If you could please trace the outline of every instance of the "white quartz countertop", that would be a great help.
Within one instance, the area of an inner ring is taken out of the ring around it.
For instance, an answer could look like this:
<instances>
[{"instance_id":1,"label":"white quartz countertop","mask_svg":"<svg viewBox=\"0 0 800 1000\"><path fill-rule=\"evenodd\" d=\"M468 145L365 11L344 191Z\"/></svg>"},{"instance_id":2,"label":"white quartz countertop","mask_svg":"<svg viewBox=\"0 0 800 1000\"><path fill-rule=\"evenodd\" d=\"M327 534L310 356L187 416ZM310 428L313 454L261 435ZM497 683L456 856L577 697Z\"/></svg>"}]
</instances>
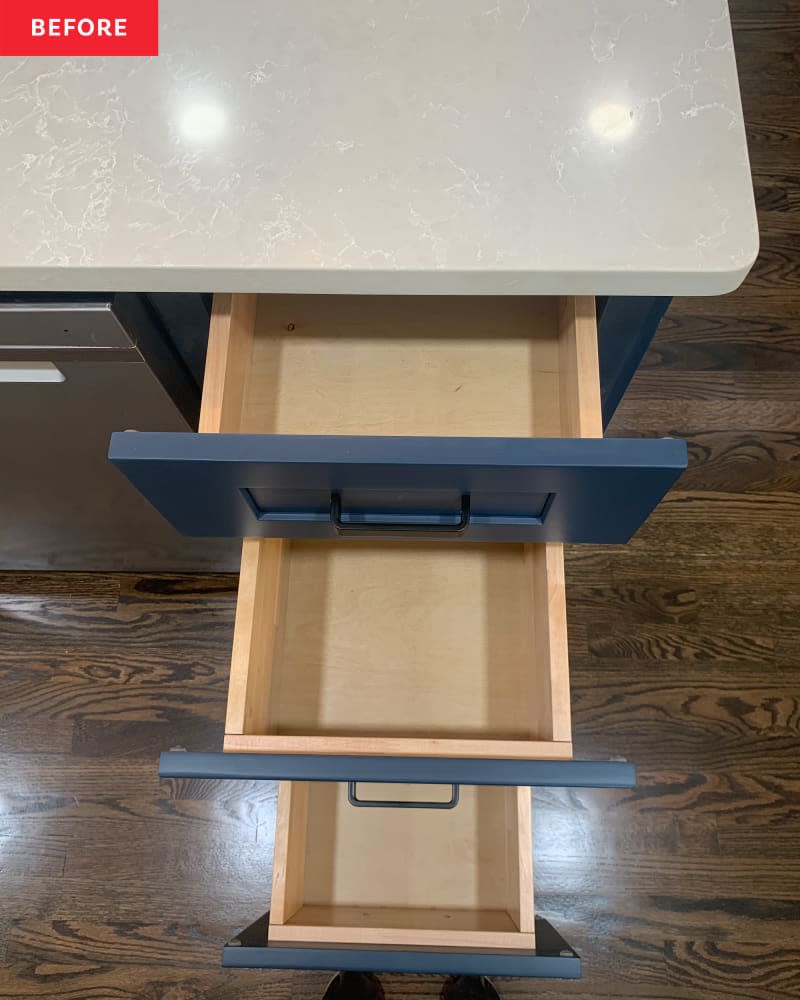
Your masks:
<instances>
[{"instance_id":1,"label":"white quartz countertop","mask_svg":"<svg viewBox=\"0 0 800 1000\"><path fill-rule=\"evenodd\" d=\"M718 294L742 282L758 251L758 234L727 3L716 0L293 0L161 0L161 54L158 58L0 59L0 289L491 294Z\"/></svg>"}]
</instances>

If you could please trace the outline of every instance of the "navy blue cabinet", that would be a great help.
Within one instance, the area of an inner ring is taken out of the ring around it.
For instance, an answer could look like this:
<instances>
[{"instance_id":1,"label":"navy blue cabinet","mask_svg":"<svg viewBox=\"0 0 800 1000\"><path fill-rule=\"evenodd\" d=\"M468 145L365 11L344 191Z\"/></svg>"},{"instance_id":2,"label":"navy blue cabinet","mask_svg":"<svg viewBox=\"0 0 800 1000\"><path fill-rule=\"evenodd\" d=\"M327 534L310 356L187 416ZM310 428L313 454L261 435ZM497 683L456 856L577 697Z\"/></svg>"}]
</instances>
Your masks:
<instances>
[{"instance_id":1,"label":"navy blue cabinet","mask_svg":"<svg viewBox=\"0 0 800 1000\"><path fill-rule=\"evenodd\" d=\"M593 298L481 298L242 295L215 298L199 434L115 433L108 454L115 465L177 530L188 536L244 538L223 752L167 751L161 755L160 775L171 778L279 781L271 909L224 946L226 966L567 977L580 975L580 958L552 927L534 913L531 787L631 788L636 769L626 761L573 761L563 543L620 543L630 539L685 468L688 451L681 440L603 439L603 403L621 392L622 333L600 365Z\"/></svg>"}]
</instances>

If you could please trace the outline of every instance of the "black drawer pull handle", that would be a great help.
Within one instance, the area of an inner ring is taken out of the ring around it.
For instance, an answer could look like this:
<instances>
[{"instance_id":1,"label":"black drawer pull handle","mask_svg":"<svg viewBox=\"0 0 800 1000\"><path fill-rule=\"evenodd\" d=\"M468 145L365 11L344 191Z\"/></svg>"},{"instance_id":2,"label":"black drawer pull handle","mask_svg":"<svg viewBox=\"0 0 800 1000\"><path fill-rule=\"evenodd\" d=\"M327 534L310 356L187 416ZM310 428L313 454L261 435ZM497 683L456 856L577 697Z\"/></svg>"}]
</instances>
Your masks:
<instances>
[{"instance_id":1,"label":"black drawer pull handle","mask_svg":"<svg viewBox=\"0 0 800 1000\"><path fill-rule=\"evenodd\" d=\"M407 801L385 800L368 800L357 798L357 781L348 781L348 801L353 806L365 808L403 808L426 809L454 809L459 801L459 785L451 784L451 796L449 800L441 802L435 801L423 801L413 800Z\"/></svg>"},{"instance_id":2,"label":"black drawer pull handle","mask_svg":"<svg viewBox=\"0 0 800 1000\"><path fill-rule=\"evenodd\" d=\"M362 521L343 520L342 513L341 496L337 491L331 494L330 516L336 532L340 534L364 532L405 532L412 533L459 534L466 530L470 522L470 496L466 494L462 495L459 520L452 522L441 522L442 515L426 515L427 521L420 518L414 521L393 521L378 519L379 515L373 515L371 519L365 517Z\"/></svg>"}]
</instances>

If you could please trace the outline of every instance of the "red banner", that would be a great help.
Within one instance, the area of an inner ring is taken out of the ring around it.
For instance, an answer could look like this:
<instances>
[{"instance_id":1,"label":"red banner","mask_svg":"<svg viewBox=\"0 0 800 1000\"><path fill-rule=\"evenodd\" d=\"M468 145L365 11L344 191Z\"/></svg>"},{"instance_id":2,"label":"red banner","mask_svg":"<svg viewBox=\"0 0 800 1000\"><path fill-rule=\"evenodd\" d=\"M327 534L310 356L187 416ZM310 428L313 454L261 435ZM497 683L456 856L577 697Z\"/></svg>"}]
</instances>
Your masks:
<instances>
[{"instance_id":1,"label":"red banner","mask_svg":"<svg viewBox=\"0 0 800 1000\"><path fill-rule=\"evenodd\" d=\"M0 56L152 56L158 54L158 0L0 0Z\"/></svg>"}]
</instances>

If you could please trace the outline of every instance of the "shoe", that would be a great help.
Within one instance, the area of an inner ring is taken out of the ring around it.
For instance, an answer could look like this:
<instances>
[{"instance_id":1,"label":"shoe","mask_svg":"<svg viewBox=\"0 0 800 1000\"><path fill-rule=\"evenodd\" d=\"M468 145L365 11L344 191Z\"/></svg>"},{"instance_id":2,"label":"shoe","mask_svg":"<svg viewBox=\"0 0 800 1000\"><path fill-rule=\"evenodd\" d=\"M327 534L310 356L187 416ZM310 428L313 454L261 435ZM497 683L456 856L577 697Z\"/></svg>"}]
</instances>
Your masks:
<instances>
[{"instance_id":1,"label":"shoe","mask_svg":"<svg viewBox=\"0 0 800 1000\"><path fill-rule=\"evenodd\" d=\"M323 1000L384 1000L384 991L378 978L370 973L346 972L340 972L330 982L324 994Z\"/></svg>"},{"instance_id":2,"label":"shoe","mask_svg":"<svg viewBox=\"0 0 800 1000\"><path fill-rule=\"evenodd\" d=\"M489 979L485 977L461 975L463 976L450 976L445 982L441 991L441 1000L499 1000L499 995Z\"/></svg>"}]
</instances>

